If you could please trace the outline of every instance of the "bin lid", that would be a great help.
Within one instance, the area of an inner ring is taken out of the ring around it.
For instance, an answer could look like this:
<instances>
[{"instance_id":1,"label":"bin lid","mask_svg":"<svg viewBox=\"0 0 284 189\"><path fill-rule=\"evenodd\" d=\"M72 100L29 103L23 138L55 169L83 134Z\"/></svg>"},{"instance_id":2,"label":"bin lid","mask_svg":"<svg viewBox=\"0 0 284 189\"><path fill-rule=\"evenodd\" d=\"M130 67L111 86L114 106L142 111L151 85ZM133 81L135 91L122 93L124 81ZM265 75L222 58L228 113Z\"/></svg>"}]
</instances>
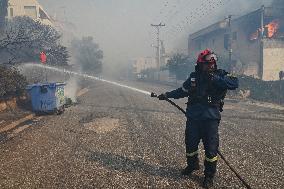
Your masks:
<instances>
[{"instance_id":1,"label":"bin lid","mask_svg":"<svg viewBox=\"0 0 284 189\"><path fill-rule=\"evenodd\" d=\"M39 87L46 86L50 88L54 88L58 86L64 86L67 84L65 83L35 83L37 84L28 85L26 89L29 90L30 90L34 87Z\"/></svg>"}]
</instances>

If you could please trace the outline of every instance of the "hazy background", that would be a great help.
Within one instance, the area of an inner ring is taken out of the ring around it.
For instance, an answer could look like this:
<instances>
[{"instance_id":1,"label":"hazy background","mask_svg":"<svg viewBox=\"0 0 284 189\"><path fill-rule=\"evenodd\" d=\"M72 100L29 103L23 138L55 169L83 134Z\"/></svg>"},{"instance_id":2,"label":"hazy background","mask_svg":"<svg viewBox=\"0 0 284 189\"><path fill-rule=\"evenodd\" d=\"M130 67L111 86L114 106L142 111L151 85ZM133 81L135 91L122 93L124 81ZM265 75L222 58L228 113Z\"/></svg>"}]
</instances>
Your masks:
<instances>
[{"instance_id":1,"label":"hazy background","mask_svg":"<svg viewBox=\"0 0 284 189\"><path fill-rule=\"evenodd\" d=\"M132 58L148 56L155 56L155 50L150 44L156 44L156 30L149 25L163 23L167 24L161 31L161 39L165 41L166 51L168 52L185 51L187 47L187 38L189 34L217 21L224 19L227 15L232 14L236 17L258 8L263 4L267 5L272 2L269 0L39 0L50 16L58 20L74 24L73 29L74 35L78 37L83 36L93 36L95 40L100 46L105 53L104 63L112 66L117 65L125 64Z\"/></svg>"}]
</instances>

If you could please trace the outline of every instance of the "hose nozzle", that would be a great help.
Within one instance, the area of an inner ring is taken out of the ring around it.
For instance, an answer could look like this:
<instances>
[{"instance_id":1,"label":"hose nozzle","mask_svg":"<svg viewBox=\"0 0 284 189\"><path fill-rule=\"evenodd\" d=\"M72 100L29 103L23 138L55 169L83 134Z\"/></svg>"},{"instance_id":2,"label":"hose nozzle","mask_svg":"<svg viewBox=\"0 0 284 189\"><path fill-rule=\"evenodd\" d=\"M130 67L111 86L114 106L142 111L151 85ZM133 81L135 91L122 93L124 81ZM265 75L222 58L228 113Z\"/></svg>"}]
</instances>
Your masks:
<instances>
[{"instance_id":1,"label":"hose nozzle","mask_svg":"<svg viewBox=\"0 0 284 189\"><path fill-rule=\"evenodd\" d=\"M151 95L151 97L157 97L158 95L156 93L152 92Z\"/></svg>"}]
</instances>

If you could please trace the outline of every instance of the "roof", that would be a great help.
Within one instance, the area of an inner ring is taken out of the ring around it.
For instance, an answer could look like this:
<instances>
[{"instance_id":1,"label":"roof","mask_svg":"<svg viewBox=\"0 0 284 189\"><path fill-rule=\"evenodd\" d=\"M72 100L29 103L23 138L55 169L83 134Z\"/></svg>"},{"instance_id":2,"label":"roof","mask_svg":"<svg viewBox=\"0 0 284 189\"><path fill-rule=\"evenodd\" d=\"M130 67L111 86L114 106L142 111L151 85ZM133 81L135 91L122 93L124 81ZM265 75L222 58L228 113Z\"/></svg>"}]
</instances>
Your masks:
<instances>
[{"instance_id":1,"label":"roof","mask_svg":"<svg viewBox=\"0 0 284 189\"><path fill-rule=\"evenodd\" d=\"M228 24L226 20L222 20L224 21L221 21L209 26L194 33L190 34L190 38L193 39L194 39L209 33L220 29L224 29L226 28Z\"/></svg>"},{"instance_id":2,"label":"roof","mask_svg":"<svg viewBox=\"0 0 284 189\"><path fill-rule=\"evenodd\" d=\"M202 36L221 29L226 29L228 26L228 19L224 19L224 20L218 22L200 30L189 35L190 40L191 39L195 39ZM264 12L265 16L269 17L272 16L284 16L284 8L282 7L264 7ZM232 20L232 24L248 17L252 15L256 15L260 13L262 10L262 8L256 10L242 16L234 19Z\"/></svg>"}]
</instances>

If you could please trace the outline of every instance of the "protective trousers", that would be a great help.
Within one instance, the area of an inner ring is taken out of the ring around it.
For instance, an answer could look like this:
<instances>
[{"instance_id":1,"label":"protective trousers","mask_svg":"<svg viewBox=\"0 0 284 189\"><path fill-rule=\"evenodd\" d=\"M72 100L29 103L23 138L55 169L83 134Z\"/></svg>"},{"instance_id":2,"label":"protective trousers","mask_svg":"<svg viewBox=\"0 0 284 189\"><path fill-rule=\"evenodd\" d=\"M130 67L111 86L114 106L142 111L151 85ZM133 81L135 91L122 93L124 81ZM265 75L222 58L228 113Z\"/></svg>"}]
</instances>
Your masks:
<instances>
[{"instance_id":1,"label":"protective trousers","mask_svg":"<svg viewBox=\"0 0 284 189\"><path fill-rule=\"evenodd\" d=\"M187 158L187 163L189 167L193 168L197 166L199 162L198 155L198 148L201 138L203 143L205 151L205 156L204 167L205 165L204 175L207 177L214 177L215 173L216 173L217 159L217 153L219 145L219 138L218 129L220 121L218 120L213 120L195 121L187 120L185 135L186 152Z\"/></svg>"}]
</instances>

